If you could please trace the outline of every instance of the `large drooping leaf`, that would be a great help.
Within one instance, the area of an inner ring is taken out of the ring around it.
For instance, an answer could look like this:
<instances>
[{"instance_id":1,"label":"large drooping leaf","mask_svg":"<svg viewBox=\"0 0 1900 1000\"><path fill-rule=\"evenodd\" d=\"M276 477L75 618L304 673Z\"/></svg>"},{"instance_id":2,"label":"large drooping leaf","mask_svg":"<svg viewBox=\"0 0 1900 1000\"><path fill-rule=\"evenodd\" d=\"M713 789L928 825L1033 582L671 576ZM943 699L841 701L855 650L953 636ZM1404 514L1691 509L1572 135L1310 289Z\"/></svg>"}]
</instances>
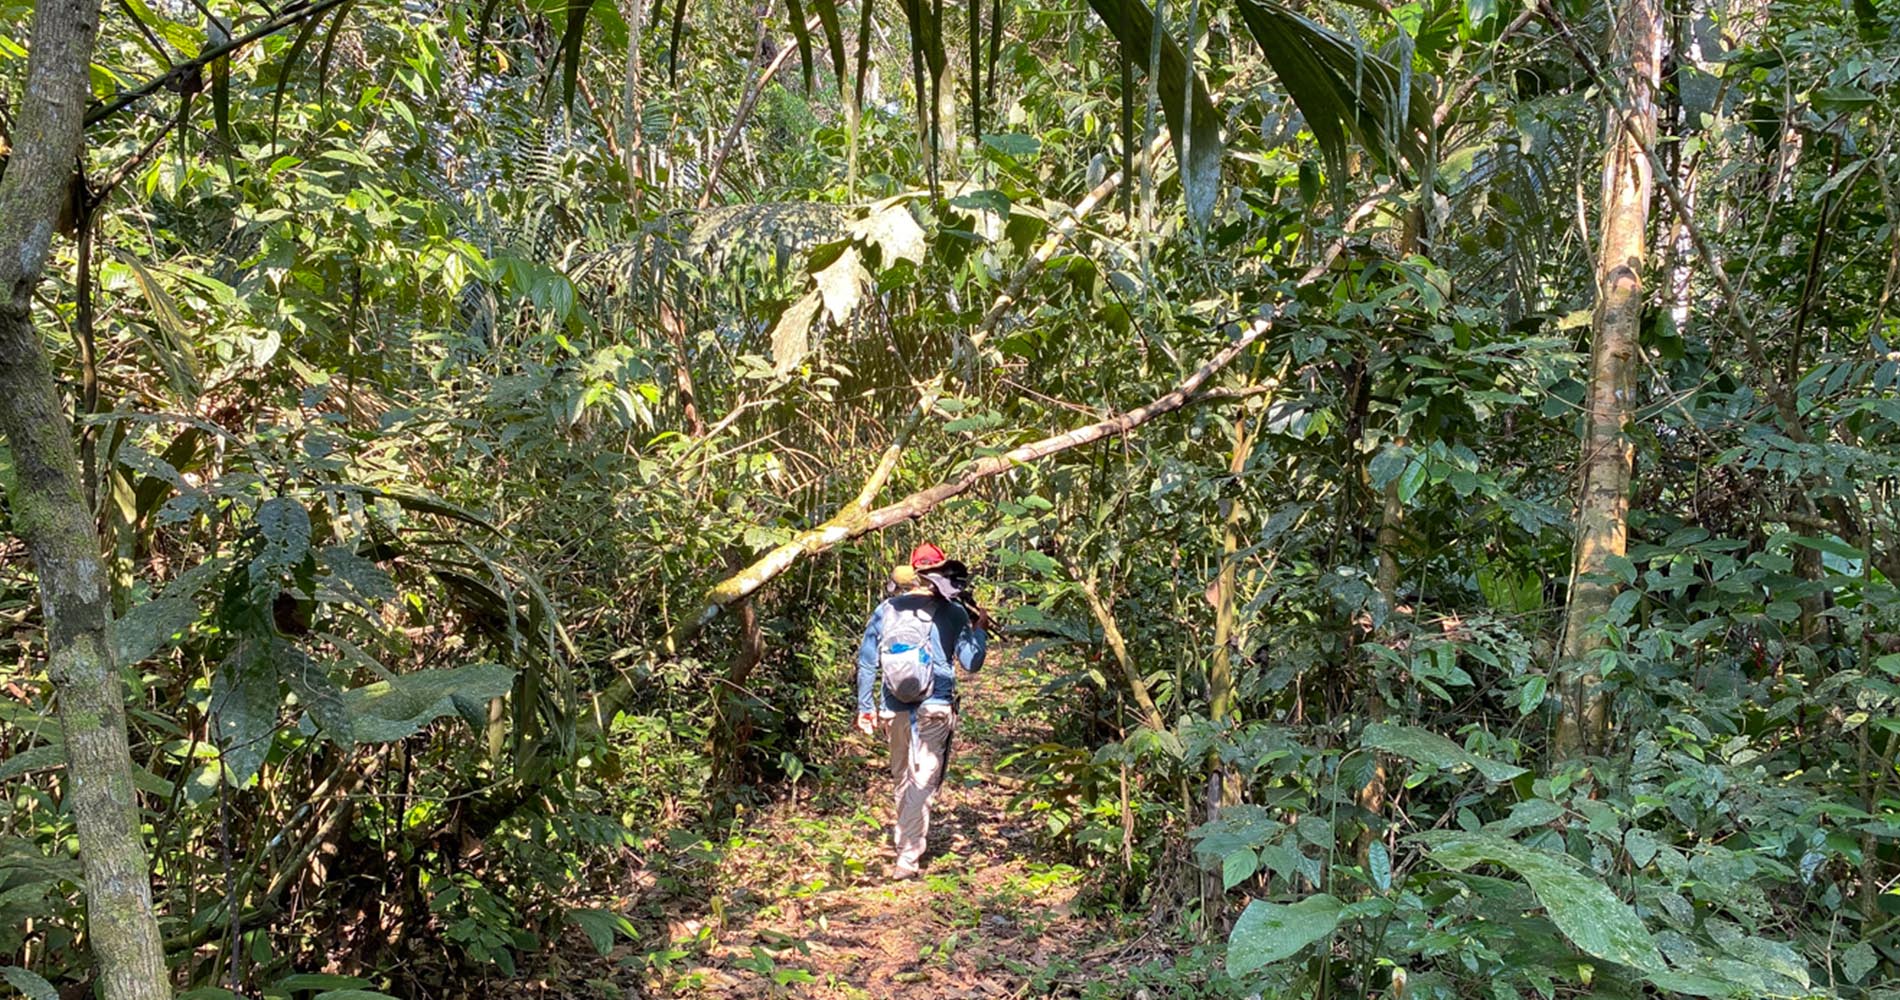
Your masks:
<instances>
[{"instance_id":1,"label":"large drooping leaf","mask_svg":"<svg viewBox=\"0 0 1900 1000\"><path fill-rule=\"evenodd\" d=\"M1581 871L1569 856L1529 848L1493 833L1441 832L1422 833L1415 838L1426 845L1433 860L1451 870L1460 871L1485 862L1510 869L1524 879L1559 930L1580 950L1590 956L1647 971L1659 971L1665 968L1657 945L1635 910L1614 895L1597 877Z\"/></svg>"},{"instance_id":2,"label":"large drooping leaf","mask_svg":"<svg viewBox=\"0 0 1900 1000\"><path fill-rule=\"evenodd\" d=\"M1220 118L1205 85L1171 34L1163 31L1160 76L1156 84L1176 151L1188 150L1181 174L1189 218L1198 226L1210 220L1218 193L1223 144L1220 129ZM1138 0L1090 0L1090 5L1117 38L1124 58L1145 69L1153 41L1153 13ZM1188 127L1187 142L1183 141L1182 128L1184 121Z\"/></svg>"},{"instance_id":3,"label":"large drooping leaf","mask_svg":"<svg viewBox=\"0 0 1900 1000\"><path fill-rule=\"evenodd\" d=\"M260 503L256 515L257 527L263 543L249 567L251 580L254 585L262 583L302 561L310 549L311 523L308 511L301 503L291 497L275 497Z\"/></svg>"},{"instance_id":4,"label":"large drooping leaf","mask_svg":"<svg viewBox=\"0 0 1900 1000\"><path fill-rule=\"evenodd\" d=\"M214 739L219 746L227 780L240 788L258 773L279 723L280 689L276 664L263 640L241 639L219 667L212 681L210 705Z\"/></svg>"},{"instance_id":5,"label":"large drooping leaf","mask_svg":"<svg viewBox=\"0 0 1900 1000\"><path fill-rule=\"evenodd\" d=\"M617 937L622 936L629 940L637 940L637 931L626 917L612 910L597 908L575 908L567 911L566 920L583 931L600 955L605 956L611 952Z\"/></svg>"},{"instance_id":6,"label":"large drooping leaf","mask_svg":"<svg viewBox=\"0 0 1900 1000\"><path fill-rule=\"evenodd\" d=\"M1473 754L1443 736L1415 727L1382 723L1374 723L1367 726L1361 740L1362 745L1400 755L1418 762L1449 770L1477 769L1488 781L1505 782L1526 773L1526 769Z\"/></svg>"},{"instance_id":7,"label":"large drooping leaf","mask_svg":"<svg viewBox=\"0 0 1900 1000\"><path fill-rule=\"evenodd\" d=\"M1387 171L1397 173L1403 161L1419 169L1426 161L1432 121L1428 92L1423 79L1396 66L1358 43L1328 29L1274 0L1239 0L1242 16L1274 71L1318 141L1338 182L1349 136L1356 139Z\"/></svg>"},{"instance_id":8,"label":"large drooping leaf","mask_svg":"<svg viewBox=\"0 0 1900 1000\"><path fill-rule=\"evenodd\" d=\"M844 324L856 309L863 296L863 290L870 277L863 265L862 256L858 248L852 245L846 248L835 262L813 273L814 283L823 303L825 312L835 324Z\"/></svg>"},{"instance_id":9,"label":"large drooping leaf","mask_svg":"<svg viewBox=\"0 0 1900 1000\"><path fill-rule=\"evenodd\" d=\"M862 244L877 246L879 253L879 265L884 268L890 268L899 260L908 260L918 265L924 264L926 249L926 235L908 209L896 198L874 207L864 218L847 223L845 229Z\"/></svg>"},{"instance_id":10,"label":"large drooping leaf","mask_svg":"<svg viewBox=\"0 0 1900 1000\"><path fill-rule=\"evenodd\" d=\"M833 67L838 79L840 94L846 93L851 84L848 78L845 50L837 0L812 0L813 7L819 19Z\"/></svg>"},{"instance_id":11,"label":"large drooping leaf","mask_svg":"<svg viewBox=\"0 0 1900 1000\"><path fill-rule=\"evenodd\" d=\"M14 966L0 967L0 979L4 979L9 985L31 1000L58 1000L60 993L48 981L32 971Z\"/></svg>"},{"instance_id":12,"label":"large drooping leaf","mask_svg":"<svg viewBox=\"0 0 1900 1000\"><path fill-rule=\"evenodd\" d=\"M1320 893L1286 906L1257 899L1250 903L1235 925L1228 942L1227 970L1230 975L1243 976L1288 957L1331 933L1340 922L1343 904L1330 894Z\"/></svg>"},{"instance_id":13,"label":"large drooping leaf","mask_svg":"<svg viewBox=\"0 0 1900 1000\"><path fill-rule=\"evenodd\" d=\"M438 718L457 713L455 697L484 701L507 694L512 685L516 671L496 663L483 663L456 668L422 670L346 691L342 698L350 715L354 738L360 742L391 742L409 737Z\"/></svg>"},{"instance_id":14,"label":"large drooping leaf","mask_svg":"<svg viewBox=\"0 0 1900 1000\"><path fill-rule=\"evenodd\" d=\"M770 335L771 350L776 371L782 374L789 371L809 352L811 345L810 331L823 305L822 293L814 289L787 306L781 314Z\"/></svg>"}]
</instances>

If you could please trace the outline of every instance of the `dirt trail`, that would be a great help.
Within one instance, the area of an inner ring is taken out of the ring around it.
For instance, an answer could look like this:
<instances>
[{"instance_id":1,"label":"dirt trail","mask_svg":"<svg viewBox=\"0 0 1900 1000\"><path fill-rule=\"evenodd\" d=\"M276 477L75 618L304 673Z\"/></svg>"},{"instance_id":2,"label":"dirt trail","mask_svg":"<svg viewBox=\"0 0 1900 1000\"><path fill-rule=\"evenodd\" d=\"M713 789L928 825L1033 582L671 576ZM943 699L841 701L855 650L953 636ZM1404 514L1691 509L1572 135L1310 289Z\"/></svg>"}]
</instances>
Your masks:
<instances>
[{"instance_id":1,"label":"dirt trail","mask_svg":"<svg viewBox=\"0 0 1900 1000\"><path fill-rule=\"evenodd\" d=\"M836 762L838 776L822 794L776 805L751 821L744 837L705 853L715 888L706 899L676 898L668 907L670 948L648 953L645 995L848 998L1021 997L1072 994L1075 985L1095 978L1086 971L1117 950L1109 929L1075 911L1084 873L1051 860L1038 846L1036 818L1007 809L1019 782L1001 773L998 762L1013 749L1047 740L1048 722L1031 711L1033 683L1005 662L960 683L965 711L949 773L936 800L923 878L890 883L890 777L885 754L864 740L857 755Z\"/></svg>"}]
</instances>

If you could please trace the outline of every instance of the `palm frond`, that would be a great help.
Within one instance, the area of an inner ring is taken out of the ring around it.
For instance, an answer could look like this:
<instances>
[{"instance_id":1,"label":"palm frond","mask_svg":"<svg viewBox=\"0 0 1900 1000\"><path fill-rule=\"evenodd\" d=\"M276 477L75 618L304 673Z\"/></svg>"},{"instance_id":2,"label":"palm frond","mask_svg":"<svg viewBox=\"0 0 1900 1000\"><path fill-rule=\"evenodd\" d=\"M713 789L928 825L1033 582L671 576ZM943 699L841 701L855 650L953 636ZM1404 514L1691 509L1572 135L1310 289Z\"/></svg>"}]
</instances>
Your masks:
<instances>
[{"instance_id":1,"label":"palm frond","mask_svg":"<svg viewBox=\"0 0 1900 1000\"><path fill-rule=\"evenodd\" d=\"M1272 0L1238 0L1243 19L1261 47L1270 66L1302 114L1336 175L1342 172L1348 138L1355 139L1386 171L1397 174L1405 163L1422 170L1428 158L1432 122L1427 81L1351 40Z\"/></svg>"},{"instance_id":2,"label":"palm frond","mask_svg":"<svg viewBox=\"0 0 1900 1000\"><path fill-rule=\"evenodd\" d=\"M1162 37L1159 94L1176 150L1189 150L1181 171L1189 218L1198 225L1210 220L1218 193L1222 150L1220 118L1205 85L1178 44L1164 30ZM1144 67L1154 41L1154 20L1152 12L1137 0L1090 0L1090 5L1117 38L1124 59ZM1188 123L1189 137L1183 142L1182 123Z\"/></svg>"}]
</instances>

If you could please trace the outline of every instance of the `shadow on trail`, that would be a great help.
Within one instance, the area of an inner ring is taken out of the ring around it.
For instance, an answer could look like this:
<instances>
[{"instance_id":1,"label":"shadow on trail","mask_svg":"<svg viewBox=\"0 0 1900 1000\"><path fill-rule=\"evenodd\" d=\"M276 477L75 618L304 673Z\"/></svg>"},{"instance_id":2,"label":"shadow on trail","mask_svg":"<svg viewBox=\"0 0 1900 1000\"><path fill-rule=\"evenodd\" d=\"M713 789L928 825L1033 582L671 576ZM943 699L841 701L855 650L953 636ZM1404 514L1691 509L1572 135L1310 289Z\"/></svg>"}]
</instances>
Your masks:
<instances>
[{"instance_id":1,"label":"shadow on trail","mask_svg":"<svg viewBox=\"0 0 1900 1000\"><path fill-rule=\"evenodd\" d=\"M840 760L843 779L814 798L778 803L758 814L741 837L708 862L708 895L680 892L665 902L666 924L623 952L628 959L616 981L638 974L633 997L688 996L858 998L1026 997L1072 995L1092 946L1103 944L1111 930L1077 912L1075 903L1085 875L1040 851L1035 818L1008 810L1017 782L998 771L998 761L1014 748L1047 739L1047 720L1018 710L1032 681L1002 663L963 682L965 719L947 778L937 794L923 876L908 882L890 883L890 778L887 760L880 751Z\"/></svg>"}]
</instances>

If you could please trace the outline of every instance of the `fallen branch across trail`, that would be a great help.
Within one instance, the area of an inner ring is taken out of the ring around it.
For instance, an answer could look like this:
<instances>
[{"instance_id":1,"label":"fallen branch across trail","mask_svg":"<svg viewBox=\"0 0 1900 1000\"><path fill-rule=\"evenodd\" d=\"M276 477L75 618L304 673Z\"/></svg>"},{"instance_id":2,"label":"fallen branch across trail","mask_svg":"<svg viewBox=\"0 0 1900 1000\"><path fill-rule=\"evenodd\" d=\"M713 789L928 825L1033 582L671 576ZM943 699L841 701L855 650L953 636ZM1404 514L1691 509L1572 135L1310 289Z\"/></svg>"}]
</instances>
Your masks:
<instances>
[{"instance_id":1,"label":"fallen branch across trail","mask_svg":"<svg viewBox=\"0 0 1900 1000\"><path fill-rule=\"evenodd\" d=\"M1275 313L1271 312L1254 320L1232 341L1167 393L1142 406L1116 416L1035 441L970 463L955 478L869 511L857 502L848 505L834 517L778 546L742 570L709 589L697 614L681 623L669 637L669 649L676 651L731 605L752 595L805 557L822 553L850 540L919 517L984 480L1086 444L1121 435L1187 404L1207 381L1270 331ZM596 724L603 726L626 706L634 692L633 679L623 676L602 692L597 701Z\"/></svg>"}]
</instances>

